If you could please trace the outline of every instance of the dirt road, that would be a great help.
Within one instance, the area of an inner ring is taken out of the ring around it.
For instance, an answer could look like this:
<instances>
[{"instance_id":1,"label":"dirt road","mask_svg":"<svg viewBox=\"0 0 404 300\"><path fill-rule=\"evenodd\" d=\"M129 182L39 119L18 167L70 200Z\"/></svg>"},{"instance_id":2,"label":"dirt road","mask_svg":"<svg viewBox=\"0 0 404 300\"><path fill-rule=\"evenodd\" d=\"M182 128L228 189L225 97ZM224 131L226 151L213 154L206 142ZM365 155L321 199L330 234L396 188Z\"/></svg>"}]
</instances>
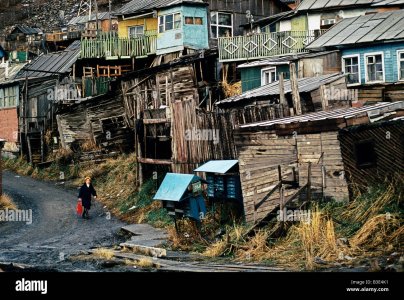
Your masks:
<instances>
[{"instance_id":1,"label":"dirt road","mask_svg":"<svg viewBox=\"0 0 404 300\"><path fill-rule=\"evenodd\" d=\"M124 240L118 233L123 223L113 218L109 218L101 204L95 201L90 212L91 220L84 220L76 215L75 208L77 201L77 191L73 189L69 190L52 183L38 181L28 177L20 176L14 173L6 171L3 175L3 184L4 192L11 196L21 210L32 210L32 225L25 222L0 222L0 262L15 262L55 269L69 271L78 269L83 270L96 270L97 266L83 262L69 262L66 258L81 251L100 246L112 246Z\"/></svg>"}]
</instances>

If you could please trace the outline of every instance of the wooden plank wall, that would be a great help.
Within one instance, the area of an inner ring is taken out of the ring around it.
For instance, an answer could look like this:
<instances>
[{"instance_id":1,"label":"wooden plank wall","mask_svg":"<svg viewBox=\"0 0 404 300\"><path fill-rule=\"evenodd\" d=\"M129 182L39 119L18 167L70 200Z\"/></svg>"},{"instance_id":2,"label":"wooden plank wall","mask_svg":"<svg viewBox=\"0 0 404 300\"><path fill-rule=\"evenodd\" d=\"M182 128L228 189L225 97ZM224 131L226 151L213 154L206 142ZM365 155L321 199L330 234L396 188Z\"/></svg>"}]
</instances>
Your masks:
<instances>
[{"instance_id":1,"label":"wooden plank wall","mask_svg":"<svg viewBox=\"0 0 404 300\"><path fill-rule=\"evenodd\" d=\"M296 136L297 142L297 149L299 166L298 170L300 185L304 185L307 181L308 167L308 163L311 162L312 179L312 187L315 193L318 197L333 198L340 201L347 200L349 196L347 183L345 175L341 152L337 132L323 132L316 134L300 134Z\"/></svg>"},{"instance_id":2,"label":"wooden plank wall","mask_svg":"<svg viewBox=\"0 0 404 300\"><path fill-rule=\"evenodd\" d=\"M354 130L343 130L340 132L339 139L341 143L341 148L344 165L350 185L356 185L361 188L363 188L371 184L382 182L386 177L391 177L396 173L403 174L404 166L404 122L402 121L384 123L379 125L370 125L357 128ZM374 148L376 155L376 165L371 167L363 168L358 168L357 165L355 149L355 142L370 140L374 141Z\"/></svg>"},{"instance_id":3,"label":"wooden plank wall","mask_svg":"<svg viewBox=\"0 0 404 300\"><path fill-rule=\"evenodd\" d=\"M239 158L239 164L243 197L245 216L247 222L254 222L254 204L262 200L267 193L278 183L278 165L282 165L282 173L285 178L293 172L291 168L297 161L297 155L296 140L290 136L284 137L278 137L274 134L263 132L245 132L241 133L235 133L235 143L237 147ZM264 217L270 210L274 209L279 202L279 192L275 192L257 211L257 219ZM291 195L286 192L285 196Z\"/></svg>"},{"instance_id":4,"label":"wooden plank wall","mask_svg":"<svg viewBox=\"0 0 404 300\"><path fill-rule=\"evenodd\" d=\"M210 112L199 108L199 101L198 86L195 72L196 68L191 64L185 66L177 67L154 74L136 78L122 82L124 105L128 123L134 128L136 122L146 117L144 111L151 109L156 109L162 106L168 107L168 112L166 117L170 123L172 143L172 172L192 173L196 166L211 159L228 159L236 157L232 133L232 126L230 114ZM219 135L219 140L207 140L199 139L187 140L187 130L215 130ZM139 149L138 154L145 158L144 149ZM158 159L160 157L152 157Z\"/></svg>"},{"instance_id":5,"label":"wooden plank wall","mask_svg":"<svg viewBox=\"0 0 404 300\"><path fill-rule=\"evenodd\" d=\"M67 111L58 115L57 119L60 137L63 148L67 148L76 147L80 144L91 140L95 142L99 145L106 142L106 148L111 148L125 151L131 148L132 134L126 123L120 122L123 118L125 113L122 101L120 95L99 98L100 97L80 103L72 107ZM111 135L107 138L106 128L110 131ZM117 125L115 126L111 125L114 121Z\"/></svg>"},{"instance_id":6,"label":"wooden plank wall","mask_svg":"<svg viewBox=\"0 0 404 300\"><path fill-rule=\"evenodd\" d=\"M351 107L350 103L355 100L357 95L354 90L347 88L346 81L344 77L332 83L325 85L325 89L329 90L330 97L328 99L328 106L329 110ZM323 111L322 106L321 91L322 90L318 89L311 92L311 96L315 111Z\"/></svg>"}]
</instances>

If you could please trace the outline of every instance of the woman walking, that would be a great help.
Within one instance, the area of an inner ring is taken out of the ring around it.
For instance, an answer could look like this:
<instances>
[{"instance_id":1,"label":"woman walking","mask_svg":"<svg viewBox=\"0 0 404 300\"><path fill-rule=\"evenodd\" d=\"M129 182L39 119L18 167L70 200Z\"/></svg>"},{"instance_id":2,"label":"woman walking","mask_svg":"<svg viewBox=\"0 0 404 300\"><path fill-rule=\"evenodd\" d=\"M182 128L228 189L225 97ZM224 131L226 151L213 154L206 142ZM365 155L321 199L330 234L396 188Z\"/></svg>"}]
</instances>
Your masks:
<instances>
[{"instance_id":1,"label":"woman walking","mask_svg":"<svg viewBox=\"0 0 404 300\"><path fill-rule=\"evenodd\" d=\"M91 183L91 178L86 176L85 181L85 182L80 189L79 193L78 200L82 202L83 210L82 217L86 219L89 219L88 209L89 211L91 207L91 195L92 197L93 195L96 200L97 196L95 189Z\"/></svg>"}]
</instances>

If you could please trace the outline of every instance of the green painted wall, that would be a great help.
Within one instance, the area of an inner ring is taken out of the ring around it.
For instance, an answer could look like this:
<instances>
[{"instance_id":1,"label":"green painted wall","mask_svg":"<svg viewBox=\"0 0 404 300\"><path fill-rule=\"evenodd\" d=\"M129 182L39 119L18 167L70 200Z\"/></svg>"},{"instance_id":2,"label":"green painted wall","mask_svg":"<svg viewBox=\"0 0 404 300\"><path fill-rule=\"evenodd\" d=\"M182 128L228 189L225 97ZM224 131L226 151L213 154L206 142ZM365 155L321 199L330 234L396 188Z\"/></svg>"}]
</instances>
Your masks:
<instances>
[{"instance_id":1,"label":"green painted wall","mask_svg":"<svg viewBox=\"0 0 404 300\"><path fill-rule=\"evenodd\" d=\"M291 23L291 30L294 31L304 31L308 30L307 18L304 14L303 16L299 16L294 18L292 18Z\"/></svg>"},{"instance_id":2,"label":"green painted wall","mask_svg":"<svg viewBox=\"0 0 404 300\"><path fill-rule=\"evenodd\" d=\"M255 67L247 68L242 68L240 69L242 85L242 91L243 93L250 90L257 88L261 86L261 70L264 69L268 68L267 66L261 67L263 66L259 66ZM278 76L282 71L284 74L284 78L289 80L290 76L289 65L282 65L275 68L277 68L277 72Z\"/></svg>"}]
</instances>

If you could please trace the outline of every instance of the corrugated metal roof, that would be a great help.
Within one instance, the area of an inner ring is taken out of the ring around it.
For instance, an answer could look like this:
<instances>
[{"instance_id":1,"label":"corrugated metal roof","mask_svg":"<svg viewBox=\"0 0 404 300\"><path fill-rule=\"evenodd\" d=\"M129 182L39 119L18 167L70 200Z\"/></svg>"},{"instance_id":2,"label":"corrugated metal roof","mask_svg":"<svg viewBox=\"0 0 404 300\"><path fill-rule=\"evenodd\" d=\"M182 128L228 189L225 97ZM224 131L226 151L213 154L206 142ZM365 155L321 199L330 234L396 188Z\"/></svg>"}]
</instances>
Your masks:
<instances>
[{"instance_id":1,"label":"corrugated metal roof","mask_svg":"<svg viewBox=\"0 0 404 300\"><path fill-rule=\"evenodd\" d=\"M341 21L306 47L306 49L320 49L326 47L335 47L367 43L401 40L404 38L404 10L399 10L397 11L381 13L345 19Z\"/></svg>"},{"instance_id":2,"label":"corrugated metal roof","mask_svg":"<svg viewBox=\"0 0 404 300\"><path fill-rule=\"evenodd\" d=\"M194 170L194 172L202 172L215 173L224 174L227 172L234 166L238 163L238 160L213 160L206 163Z\"/></svg>"},{"instance_id":3,"label":"corrugated metal roof","mask_svg":"<svg viewBox=\"0 0 404 300\"><path fill-rule=\"evenodd\" d=\"M81 16L75 17L70 20L67 25L85 24L86 23L89 21L96 21L96 14L92 14L91 17L91 19L88 15L84 16ZM101 12L103 13L98 13L98 20L104 20L109 19L109 12ZM111 18L114 19L117 17L112 14L114 13L111 13Z\"/></svg>"},{"instance_id":4,"label":"corrugated metal roof","mask_svg":"<svg viewBox=\"0 0 404 300\"><path fill-rule=\"evenodd\" d=\"M31 27L24 25L16 25L14 30L17 29L18 29L23 33L28 35L37 34L41 34L44 32L41 29L33 27Z\"/></svg>"},{"instance_id":5,"label":"corrugated metal roof","mask_svg":"<svg viewBox=\"0 0 404 300\"><path fill-rule=\"evenodd\" d=\"M265 59L255 61L242 64L237 67L238 68L247 68L261 66L276 65L280 65L289 64L289 62L294 61L299 59L317 57L324 55L326 55L337 51L338 50L334 50L332 51L327 51L310 53L306 53L287 55L279 57L276 57Z\"/></svg>"},{"instance_id":6,"label":"corrugated metal roof","mask_svg":"<svg viewBox=\"0 0 404 300\"><path fill-rule=\"evenodd\" d=\"M304 0L297 8L298 11L319 10L330 9L335 9L347 7L354 7L369 6L369 7L373 4L378 2L381 0Z\"/></svg>"},{"instance_id":7,"label":"corrugated metal roof","mask_svg":"<svg viewBox=\"0 0 404 300\"><path fill-rule=\"evenodd\" d=\"M24 68L34 71L23 71L19 72L16 78L24 78L27 76L30 78L41 77L45 77L53 74L38 72L42 71L60 73L67 73L71 71L71 67L77 60L79 56L80 52L80 47L73 50L66 50L58 52L55 52L39 56Z\"/></svg>"},{"instance_id":8,"label":"corrugated metal roof","mask_svg":"<svg viewBox=\"0 0 404 300\"><path fill-rule=\"evenodd\" d=\"M200 0L133 0L122 7L116 11L116 15L123 15L127 14L140 13L150 11L154 9L172 6L174 5L186 3L208 5L204 1Z\"/></svg>"},{"instance_id":9,"label":"corrugated metal roof","mask_svg":"<svg viewBox=\"0 0 404 300\"><path fill-rule=\"evenodd\" d=\"M216 105L220 105L228 103L232 103L241 101L246 100L252 100L258 98L274 95L279 95L279 82L273 82L275 83L268 84L246 92L240 95L231 97L215 103ZM299 93L309 92L313 91L317 89L321 86L335 81L345 76L345 75L339 73L335 73L337 74L323 75L318 77L298 78ZM284 80L284 88L285 94L291 93L291 85L290 80Z\"/></svg>"},{"instance_id":10,"label":"corrugated metal roof","mask_svg":"<svg viewBox=\"0 0 404 300\"><path fill-rule=\"evenodd\" d=\"M272 120L270 121L260 122L243 125L240 126L240 128L253 128L268 127L274 125L285 124L310 122L334 119L342 119L340 118L348 119L353 118L366 112L370 118L373 116L378 116L382 114L402 109L404 109L404 101L400 101L398 102L381 102L374 105L357 108L356 107L346 108L329 111L322 111L296 116Z\"/></svg>"},{"instance_id":11,"label":"corrugated metal roof","mask_svg":"<svg viewBox=\"0 0 404 300\"><path fill-rule=\"evenodd\" d=\"M201 178L195 175L189 174L167 173L165 177L153 199L154 200L178 201L182 201L181 200L189 185L194 182L202 180Z\"/></svg>"}]
</instances>

